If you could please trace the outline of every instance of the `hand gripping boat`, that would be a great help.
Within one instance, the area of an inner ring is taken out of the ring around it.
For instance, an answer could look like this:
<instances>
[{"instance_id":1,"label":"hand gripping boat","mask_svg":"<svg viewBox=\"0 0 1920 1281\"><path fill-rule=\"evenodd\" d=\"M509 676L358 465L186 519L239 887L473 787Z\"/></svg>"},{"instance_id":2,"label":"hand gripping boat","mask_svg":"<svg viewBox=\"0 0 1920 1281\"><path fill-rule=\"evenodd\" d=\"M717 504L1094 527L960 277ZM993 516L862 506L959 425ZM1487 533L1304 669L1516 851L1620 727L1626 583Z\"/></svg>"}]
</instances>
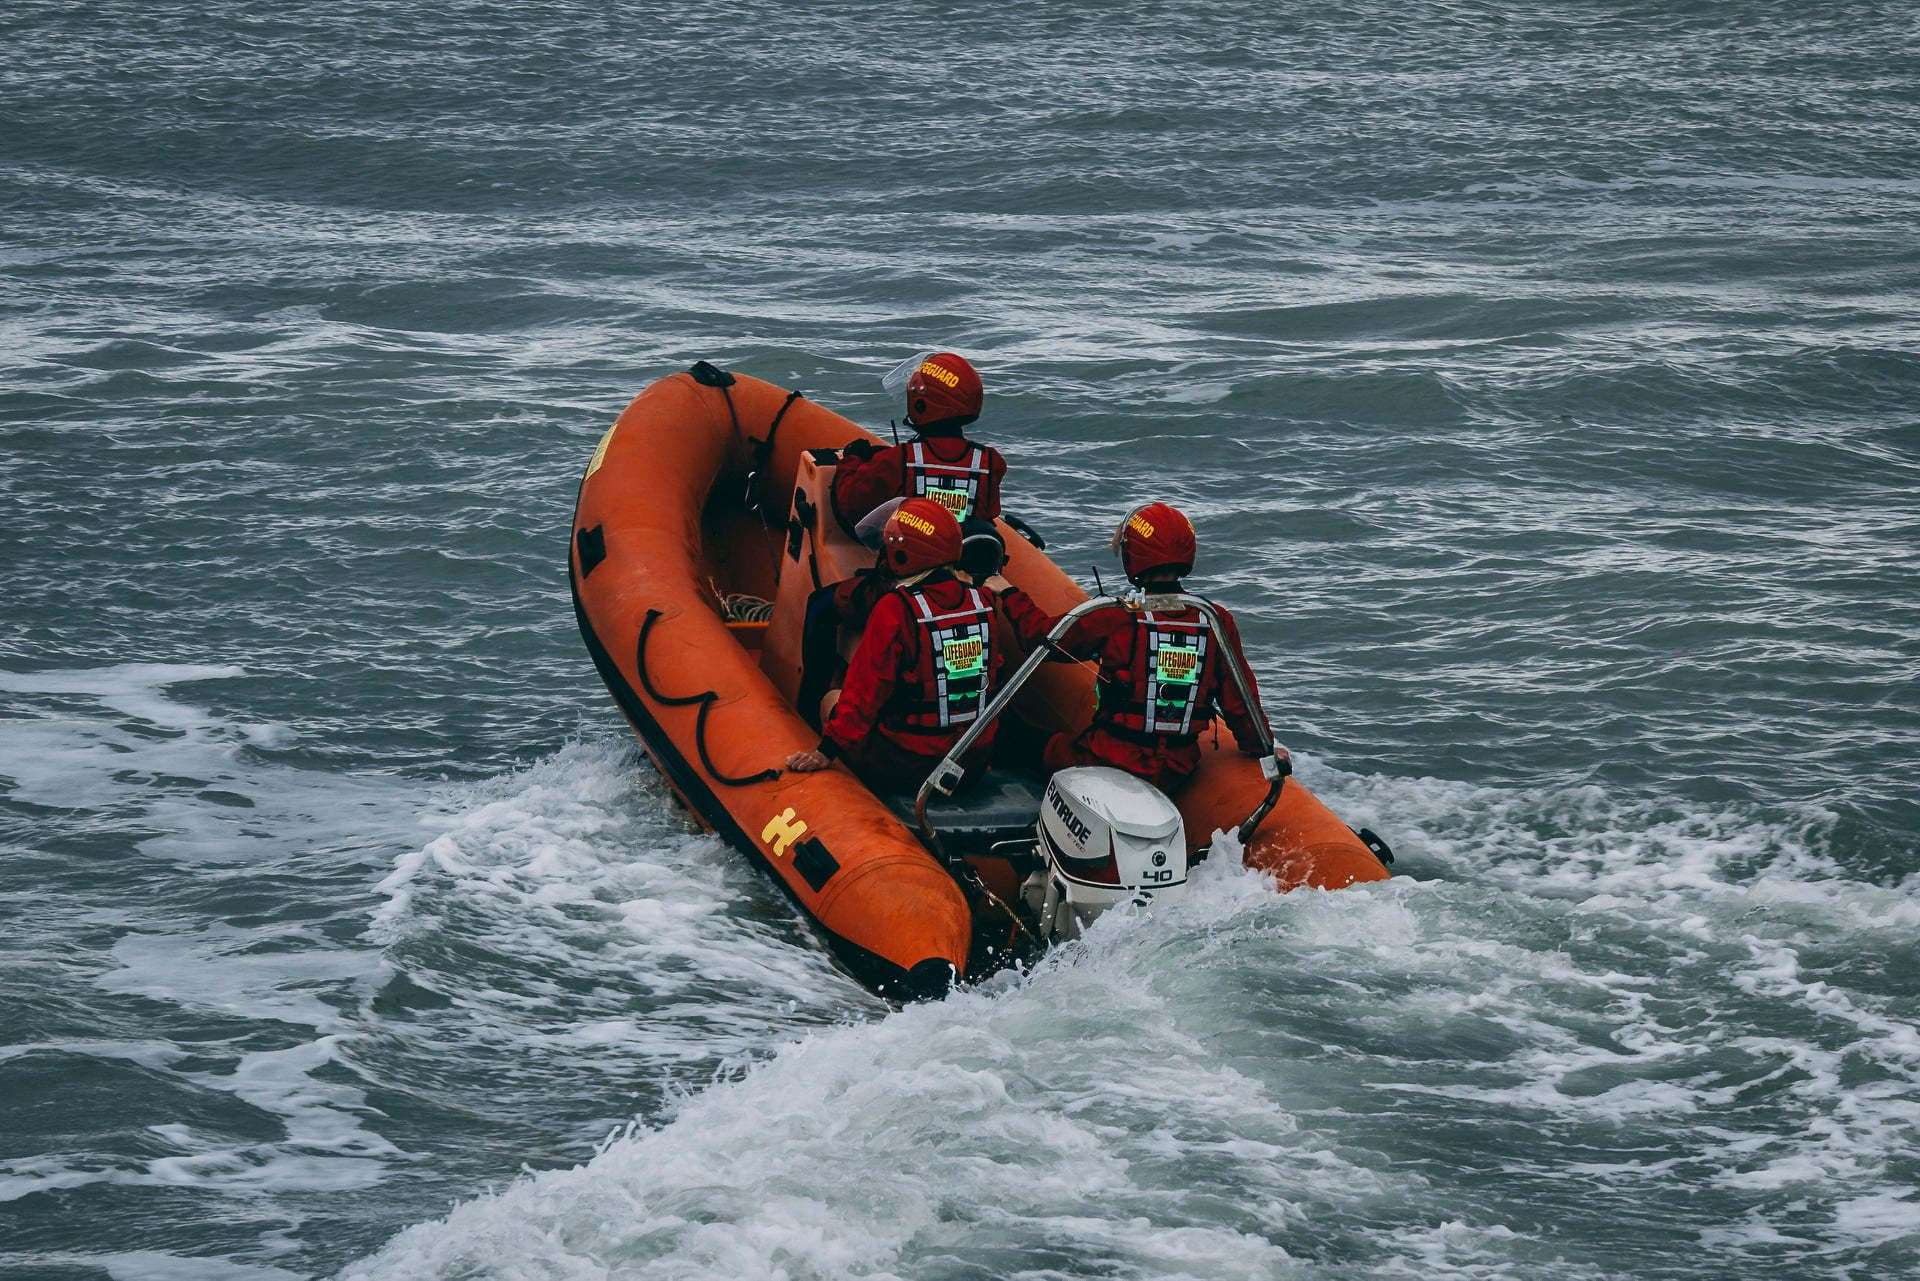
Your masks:
<instances>
[{"instance_id":1,"label":"hand gripping boat","mask_svg":"<svg viewBox=\"0 0 1920 1281\"><path fill-rule=\"evenodd\" d=\"M1066 770L1053 782L1001 768L958 784L957 750L914 795L876 796L842 765L809 775L782 772L785 757L818 742L818 730L796 711L809 596L873 562L873 554L838 524L828 491L839 448L868 433L795 392L702 363L645 388L598 443L580 483L569 570L577 621L593 661L627 719L681 801L699 820L758 861L820 930L838 961L864 984L895 998L938 997L957 977L976 978L1108 900L1184 880L1189 839L1203 850L1216 830L1244 829L1245 862L1271 873L1282 887L1336 888L1387 877L1379 839L1350 830L1302 785L1237 752L1217 728L1202 735L1204 762L1172 806L1146 785L1107 769ZM1029 737L1085 727L1093 710L1093 673L1084 664L1042 663L1037 651L999 691L985 714L1019 721ZM1050 613L1127 605L1088 597L1031 542L1001 525L1010 555L1004 573ZM1060 842L1107 842L1084 861Z\"/></svg>"}]
</instances>

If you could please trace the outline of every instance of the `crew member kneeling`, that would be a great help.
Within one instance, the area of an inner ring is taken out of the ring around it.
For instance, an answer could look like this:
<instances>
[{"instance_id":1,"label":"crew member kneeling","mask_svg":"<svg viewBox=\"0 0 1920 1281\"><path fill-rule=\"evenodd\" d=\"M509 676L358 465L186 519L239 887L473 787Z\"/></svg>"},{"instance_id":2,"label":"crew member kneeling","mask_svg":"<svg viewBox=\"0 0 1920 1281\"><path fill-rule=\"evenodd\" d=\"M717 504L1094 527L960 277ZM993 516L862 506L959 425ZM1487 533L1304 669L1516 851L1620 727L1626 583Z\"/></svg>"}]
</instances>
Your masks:
<instances>
[{"instance_id":1,"label":"crew member kneeling","mask_svg":"<svg viewBox=\"0 0 1920 1281\"><path fill-rule=\"evenodd\" d=\"M942 505L961 523L974 516L992 520L1001 514L1000 490L1007 463L996 449L967 440L962 432L979 418L983 405L983 383L971 364L958 354L943 352L922 357L907 379L905 390L905 422L917 433L912 441L879 450L862 438L845 449L833 478L831 493L834 510L848 529L891 497L926 497Z\"/></svg>"},{"instance_id":2,"label":"crew member kneeling","mask_svg":"<svg viewBox=\"0 0 1920 1281\"><path fill-rule=\"evenodd\" d=\"M1049 772L1080 765L1106 765L1125 770L1169 792L1191 777L1200 762L1199 733L1219 711L1243 752L1262 755L1262 736L1253 712L1243 700L1202 616L1193 608L1166 613L1104 609L1081 619L1058 645L1071 658L1098 659L1097 704L1091 725L1078 735L1056 734L1046 744L1043 760ZM1195 533L1186 515L1164 502L1137 507L1120 524L1112 541L1128 579L1149 593L1183 591L1180 580L1192 570L1196 549ZM1229 611L1215 605L1227 639L1245 667L1237 627Z\"/></svg>"},{"instance_id":3,"label":"crew member kneeling","mask_svg":"<svg viewBox=\"0 0 1920 1281\"><path fill-rule=\"evenodd\" d=\"M917 786L985 708L1009 658L1005 624L996 621L996 593L960 579L951 569L963 553L960 525L946 508L931 499L910 498L885 521L882 555L897 585L874 605L817 749L791 754L786 767L799 773L823 769L835 758L844 759L869 786L881 789ZM990 724L962 763L971 770L985 764L997 727ZM1009 610L1043 627L1044 615L1016 589L1008 589Z\"/></svg>"}]
</instances>

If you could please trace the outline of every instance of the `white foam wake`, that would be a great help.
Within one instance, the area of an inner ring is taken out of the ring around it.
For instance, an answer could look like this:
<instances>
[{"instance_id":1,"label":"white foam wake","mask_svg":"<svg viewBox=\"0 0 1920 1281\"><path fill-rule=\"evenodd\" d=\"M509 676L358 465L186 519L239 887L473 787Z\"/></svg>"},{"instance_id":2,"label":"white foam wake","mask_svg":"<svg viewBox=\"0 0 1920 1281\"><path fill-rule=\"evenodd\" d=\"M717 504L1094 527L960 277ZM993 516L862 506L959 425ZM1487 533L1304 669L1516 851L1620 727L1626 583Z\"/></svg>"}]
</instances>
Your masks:
<instances>
[{"instance_id":1,"label":"white foam wake","mask_svg":"<svg viewBox=\"0 0 1920 1281\"><path fill-rule=\"evenodd\" d=\"M405 1234L349 1277L496 1276L682 1278L912 1276L939 1259L974 1260L1005 1275L1045 1270L1048 1259L1106 1258L1125 1276L1266 1277L1289 1256L1267 1233L1295 1215L1294 1202L1333 1179L1358 1196L1377 1184L1298 1128L1257 1082L1222 1062L1175 1017L1160 961L1162 922L1113 920L1030 976L793 1042L749 1074L692 1098L667 1122L620 1138L586 1166L538 1175ZM1174 930L1271 896L1255 877L1223 872L1204 877L1205 905L1174 917ZM1228 1224L1185 1170L1196 1159L1216 1165L1216 1187L1237 1189L1243 1200Z\"/></svg>"},{"instance_id":2,"label":"white foam wake","mask_svg":"<svg viewBox=\"0 0 1920 1281\"><path fill-rule=\"evenodd\" d=\"M1859 982L1830 948L1879 945L1901 929L1898 894L1842 878L1819 848L1823 824L1576 794L1522 794L1421 781L1356 779L1305 761L1303 770L1344 814L1384 829L1428 879L1284 897L1217 858L1199 870L1190 900L1141 917L1114 916L1033 973L871 1022L816 1031L571 1169L538 1174L401 1235L349 1277L528 1277L1350 1276L1595 1277L1650 1268L1664 1247L1623 1238L1617 1255L1568 1260L1554 1246L1563 1233L1603 1241L1610 1216L1661 1201L1663 1180L1683 1178L1697 1193L1669 1225L1733 1267L1774 1257L1784 1240L1811 1262L1912 1242L1911 1192L1900 1180L1920 1115L1920 1069L1911 1022Z\"/></svg>"},{"instance_id":3,"label":"white foam wake","mask_svg":"<svg viewBox=\"0 0 1920 1281\"><path fill-rule=\"evenodd\" d=\"M458 1046L513 1046L516 1053L631 1076L638 1071L703 1085L720 1063L763 1055L792 1028L872 1015L885 1007L835 970L778 894L735 853L669 811L664 787L623 743L575 743L522 771L448 794L446 808L419 820L436 835L397 861L377 890L385 898L372 914L366 933L411 981L455 999L457 1014L418 1015Z\"/></svg>"}]
</instances>

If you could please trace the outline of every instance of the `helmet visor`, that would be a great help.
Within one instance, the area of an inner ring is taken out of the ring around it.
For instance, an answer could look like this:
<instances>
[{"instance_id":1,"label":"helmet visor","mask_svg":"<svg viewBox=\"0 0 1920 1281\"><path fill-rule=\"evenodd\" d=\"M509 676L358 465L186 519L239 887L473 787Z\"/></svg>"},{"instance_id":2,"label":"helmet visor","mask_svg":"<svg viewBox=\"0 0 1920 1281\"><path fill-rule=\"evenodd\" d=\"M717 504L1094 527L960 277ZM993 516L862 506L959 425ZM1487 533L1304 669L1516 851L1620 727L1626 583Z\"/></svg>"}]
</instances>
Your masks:
<instances>
[{"instance_id":1,"label":"helmet visor","mask_svg":"<svg viewBox=\"0 0 1920 1281\"><path fill-rule=\"evenodd\" d=\"M936 353L930 349L919 353L898 365L882 377L881 384L888 394L896 398L904 397L908 383L915 371L927 360Z\"/></svg>"},{"instance_id":2,"label":"helmet visor","mask_svg":"<svg viewBox=\"0 0 1920 1281\"><path fill-rule=\"evenodd\" d=\"M896 497L881 504L857 523L855 531L858 540L872 550L879 551L883 544L884 529L887 521L905 501L906 497Z\"/></svg>"}]
</instances>

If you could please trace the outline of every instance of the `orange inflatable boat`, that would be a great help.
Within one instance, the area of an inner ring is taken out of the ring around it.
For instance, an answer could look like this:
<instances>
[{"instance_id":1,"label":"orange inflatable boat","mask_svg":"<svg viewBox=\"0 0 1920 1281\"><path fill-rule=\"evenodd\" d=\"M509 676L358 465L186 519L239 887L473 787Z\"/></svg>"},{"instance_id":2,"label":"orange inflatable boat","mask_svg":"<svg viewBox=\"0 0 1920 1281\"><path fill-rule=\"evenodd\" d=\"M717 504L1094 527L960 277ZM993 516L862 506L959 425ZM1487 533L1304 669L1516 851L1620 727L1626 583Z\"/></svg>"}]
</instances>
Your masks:
<instances>
[{"instance_id":1,"label":"orange inflatable boat","mask_svg":"<svg viewBox=\"0 0 1920 1281\"><path fill-rule=\"evenodd\" d=\"M808 775L782 772L787 755L816 745L820 734L795 710L807 602L813 592L872 564L874 554L842 530L829 505L828 488L839 449L867 432L801 394L703 363L645 388L599 441L581 483L573 527L570 576L577 619L588 650L617 704L681 801L704 824L750 855L789 893L848 971L878 992L902 998L939 996L956 977L975 978L1007 960L1017 924L1001 918L1018 880L1016 849L1032 849L1041 780L997 767L956 806L933 806L933 842L916 835L912 798L876 796L842 765ZM1297 781L1289 781L1244 845L1247 864L1273 873L1280 886L1335 888L1388 876L1373 849ZM1190 844L1203 851L1216 830L1236 828L1271 797L1259 764L1231 748L1231 735L1208 733L1203 766L1176 799ZM1047 663L1020 689L1009 710L1035 734L1085 727L1093 710L1092 672L1080 664ZM1035 546L1002 523L1010 558L1003 572L1051 614L1062 614L1088 597Z\"/></svg>"}]
</instances>

